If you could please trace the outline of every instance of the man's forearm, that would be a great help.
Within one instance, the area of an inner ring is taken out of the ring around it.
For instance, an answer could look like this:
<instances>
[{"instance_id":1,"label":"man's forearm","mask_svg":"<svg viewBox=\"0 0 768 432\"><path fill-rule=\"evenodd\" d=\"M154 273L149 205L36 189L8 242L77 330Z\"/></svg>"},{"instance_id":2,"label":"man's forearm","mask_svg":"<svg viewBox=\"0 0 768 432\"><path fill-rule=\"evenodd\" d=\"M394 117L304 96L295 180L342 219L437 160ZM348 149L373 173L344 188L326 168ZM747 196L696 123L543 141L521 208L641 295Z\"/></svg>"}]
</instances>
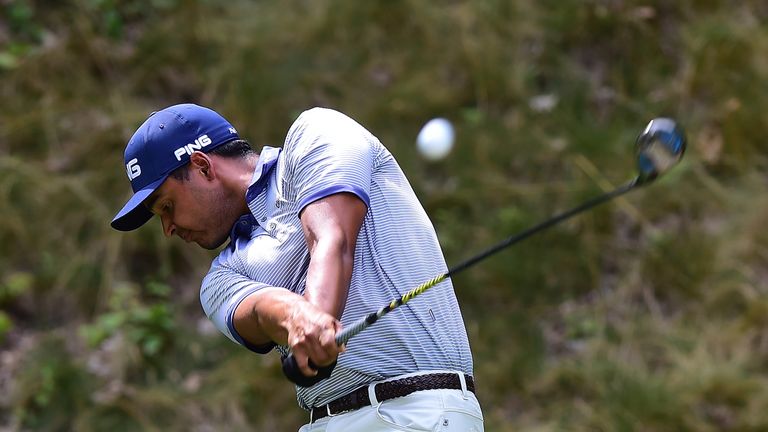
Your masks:
<instances>
[{"instance_id":1,"label":"man's forearm","mask_svg":"<svg viewBox=\"0 0 768 432\"><path fill-rule=\"evenodd\" d=\"M351 277L354 257L354 250L350 250L350 245L341 238L323 239L314 246L306 282L304 296L309 302L340 320L345 305Z\"/></svg>"},{"instance_id":2,"label":"man's forearm","mask_svg":"<svg viewBox=\"0 0 768 432\"><path fill-rule=\"evenodd\" d=\"M321 199L312 203L305 208L301 216L305 237L311 257L305 285L304 297L311 303L339 319L345 306L353 269L354 257L357 237L367 211L366 204L355 195L350 193L338 193Z\"/></svg>"},{"instance_id":3,"label":"man's forearm","mask_svg":"<svg viewBox=\"0 0 768 432\"><path fill-rule=\"evenodd\" d=\"M292 292L282 288L264 288L251 295L242 302L235 311L234 318L235 327L239 334L251 343L259 345L271 342L284 345L287 343L291 318L302 311L306 299Z\"/></svg>"},{"instance_id":4,"label":"man's forearm","mask_svg":"<svg viewBox=\"0 0 768 432\"><path fill-rule=\"evenodd\" d=\"M342 349L335 344L335 335L342 325L332 316L311 303L301 296L281 288L264 288L249 296L238 306L234 316L235 328L242 337L252 344L261 345L273 342L290 347L298 365L304 375L311 376L317 373L309 364L310 358L316 366L325 366L331 364Z\"/></svg>"}]
</instances>

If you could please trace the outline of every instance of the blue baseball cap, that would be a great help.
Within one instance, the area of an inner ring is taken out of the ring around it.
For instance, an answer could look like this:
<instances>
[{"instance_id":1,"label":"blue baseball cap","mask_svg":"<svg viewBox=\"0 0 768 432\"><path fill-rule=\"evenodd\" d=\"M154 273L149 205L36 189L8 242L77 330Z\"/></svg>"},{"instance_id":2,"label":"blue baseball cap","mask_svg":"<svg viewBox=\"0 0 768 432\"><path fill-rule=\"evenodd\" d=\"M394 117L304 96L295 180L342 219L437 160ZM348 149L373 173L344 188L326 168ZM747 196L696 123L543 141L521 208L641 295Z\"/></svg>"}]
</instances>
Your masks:
<instances>
[{"instance_id":1,"label":"blue baseball cap","mask_svg":"<svg viewBox=\"0 0 768 432\"><path fill-rule=\"evenodd\" d=\"M129 231L139 228L154 215L141 203L148 197L162 184L171 172L189 162L191 154L195 151L207 152L225 143L239 138L237 131L227 120L213 110L193 104L178 104L152 113L136 131L127 144L124 155L125 168L134 194L111 221L111 227L121 231Z\"/></svg>"}]
</instances>

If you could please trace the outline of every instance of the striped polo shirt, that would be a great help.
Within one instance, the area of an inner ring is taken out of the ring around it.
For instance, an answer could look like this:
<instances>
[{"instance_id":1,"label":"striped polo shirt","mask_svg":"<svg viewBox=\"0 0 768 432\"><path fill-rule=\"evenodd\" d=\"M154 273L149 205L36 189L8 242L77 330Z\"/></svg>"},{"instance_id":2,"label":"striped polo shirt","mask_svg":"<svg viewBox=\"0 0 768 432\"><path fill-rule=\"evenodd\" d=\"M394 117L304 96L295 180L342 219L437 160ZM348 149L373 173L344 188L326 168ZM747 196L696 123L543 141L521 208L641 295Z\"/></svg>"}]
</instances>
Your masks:
<instances>
[{"instance_id":1,"label":"striped polo shirt","mask_svg":"<svg viewBox=\"0 0 768 432\"><path fill-rule=\"evenodd\" d=\"M252 346L237 334L232 322L234 311L244 298L265 287L279 287L302 294L310 259L299 216L303 208L314 201L336 193L352 193L365 203L368 208L357 239L351 282L341 321L345 327L422 283L448 270L434 229L405 176L389 151L368 131L349 117L330 109L314 108L301 114L290 129L282 149L265 147L261 153L246 195L250 213L240 218L233 228L229 245L216 258L202 284L200 296L203 309L219 330L232 340L261 354L274 346ZM307 388L296 387L299 405L306 409L325 404L368 383L404 374L429 370L453 370L472 375L472 361L467 335L451 281L446 280L388 315L350 340L330 378ZM289 352L287 347L277 346L283 356Z\"/></svg>"}]
</instances>

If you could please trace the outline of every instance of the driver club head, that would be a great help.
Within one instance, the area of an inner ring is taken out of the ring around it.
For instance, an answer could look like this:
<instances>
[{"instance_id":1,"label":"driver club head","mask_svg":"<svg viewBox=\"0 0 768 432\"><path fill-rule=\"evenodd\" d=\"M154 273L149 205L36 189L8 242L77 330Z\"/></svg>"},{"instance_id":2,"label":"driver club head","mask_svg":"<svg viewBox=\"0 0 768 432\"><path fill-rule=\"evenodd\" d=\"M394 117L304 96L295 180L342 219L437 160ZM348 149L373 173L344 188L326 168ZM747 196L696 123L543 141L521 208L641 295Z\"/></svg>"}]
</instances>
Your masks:
<instances>
[{"instance_id":1,"label":"driver club head","mask_svg":"<svg viewBox=\"0 0 768 432\"><path fill-rule=\"evenodd\" d=\"M684 131L677 124L674 120L667 118L657 118L650 121L646 128L638 137L636 141L637 159L637 165L639 173L638 182L643 183L650 182L671 169L682 159L686 146L686 139Z\"/></svg>"}]
</instances>

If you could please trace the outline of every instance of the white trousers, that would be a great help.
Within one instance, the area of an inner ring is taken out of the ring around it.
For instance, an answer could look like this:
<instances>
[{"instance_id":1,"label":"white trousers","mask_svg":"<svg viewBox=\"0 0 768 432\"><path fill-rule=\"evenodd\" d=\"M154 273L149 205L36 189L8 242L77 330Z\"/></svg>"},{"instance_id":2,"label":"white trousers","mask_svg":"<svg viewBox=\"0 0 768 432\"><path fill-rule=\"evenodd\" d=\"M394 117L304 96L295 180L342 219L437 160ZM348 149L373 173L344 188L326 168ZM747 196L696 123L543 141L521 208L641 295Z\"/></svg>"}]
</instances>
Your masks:
<instances>
[{"instance_id":1,"label":"white trousers","mask_svg":"<svg viewBox=\"0 0 768 432\"><path fill-rule=\"evenodd\" d=\"M299 432L380 432L401 431L484 432L482 412L474 393L468 391L440 389L414 392L410 395L382 402L376 402L354 411L323 418L300 428Z\"/></svg>"}]
</instances>

